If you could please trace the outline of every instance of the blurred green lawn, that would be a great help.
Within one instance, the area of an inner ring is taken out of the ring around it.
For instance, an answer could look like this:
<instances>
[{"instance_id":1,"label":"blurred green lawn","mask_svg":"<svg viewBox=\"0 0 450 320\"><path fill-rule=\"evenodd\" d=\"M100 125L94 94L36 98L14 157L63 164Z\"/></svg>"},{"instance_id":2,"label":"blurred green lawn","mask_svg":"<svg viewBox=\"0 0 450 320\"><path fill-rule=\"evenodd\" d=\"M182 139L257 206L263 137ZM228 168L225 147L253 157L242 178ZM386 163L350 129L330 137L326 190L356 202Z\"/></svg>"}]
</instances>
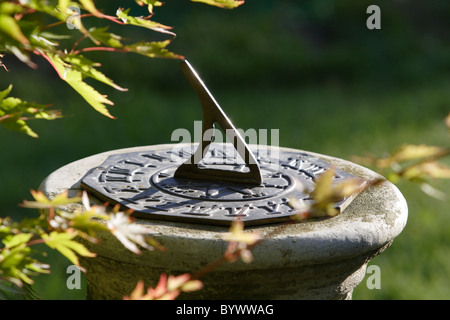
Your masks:
<instances>
[{"instance_id":1,"label":"blurred green lawn","mask_svg":"<svg viewBox=\"0 0 450 320\"><path fill-rule=\"evenodd\" d=\"M370 31L365 26L367 2L302 1L299 5L291 1L269 1L259 2L250 0L240 8L230 11L190 3L180 4L168 3L156 10L155 20L174 26L177 36L170 48L186 57L197 69L220 104L236 126L245 129L280 129L280 146L302 149L347 159L368 154L380 155L405 143L449 146L449 138L443 120L450 110L450 43L444 41L444 34L449 28L449 7L448 3L427 4L414 0L407 5L381 3L382 30ZM17 206L22 200L31 198L29 189L37 189L41 181L51 172L68 163L103 151L134 146L170 143L171 132L179 127L193 131L193 121L201 119L201 108L195 95L181 74L177 61L150 59L122 54L91 55L91 59L103 62L102 70L119 84L128 88L128 92L116 92L97 84L98 91L107 94L117 104L109 109L117 120L108 119L95 112L43 63L38 71L28 69L9 59L11 72L0 74L0 90L14 84L13 95L41 103L51 103L68 117L51 122L37 121L30 123L41 138L34 139L0 128L3 149L0 159L1 174L0 195L3 216L24 217L35 213ZM414 185L402 183L399 187L408 202L409 216L406 228L387 251L370 261L381 268L381 289L368 290L364 279L354 292L353 299L450 299L450 264L449 201L439 201L426 196ZM70 263L53 252L48 253L53 273L36 278L35 290L45 299L84 299L85 290L69 290L66 286L66 269ZM450 189L449 181L436 181L434 185L447 194ZM148 33L132 29L132 37L148 37ZM420 14L427 11L431 16Z\"/></svg>"}]
</instances>

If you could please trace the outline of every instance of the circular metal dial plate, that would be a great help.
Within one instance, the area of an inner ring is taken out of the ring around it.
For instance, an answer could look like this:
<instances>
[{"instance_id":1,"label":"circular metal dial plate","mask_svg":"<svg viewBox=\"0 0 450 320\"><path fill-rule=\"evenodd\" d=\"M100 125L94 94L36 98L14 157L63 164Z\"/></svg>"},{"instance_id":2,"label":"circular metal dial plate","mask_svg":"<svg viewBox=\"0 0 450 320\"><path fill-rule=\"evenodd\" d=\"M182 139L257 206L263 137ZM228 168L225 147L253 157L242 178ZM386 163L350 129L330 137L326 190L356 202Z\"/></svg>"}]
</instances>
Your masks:
<instances>
[{"instance_id":1,"label":"circular metal dial plate","mask_svg":"<svg viewBox=\"0 0 450 320\"><path fill-rule=\"evenodd\" d=\"M119 204L134 211L133 215L138 217L207 224L229 225L232 221L238 218L247 225L254 225L279 222L287 219L291 216L307 210L312 201L307 193L313 189L316 179L331 166L327 163L304 151L286 150L264 146L249 146L259 164L263 179L261 185L253 185L218 181L175 178L174 173L178 167L188 159L195 151L195 145L186 145L182 147L176 145L166 146L146 152L137 152L117 154L108 157L103 164L87 173L81 182L82 186L100 199L113 204ZM233 145L213 143L199 165L204 167L245 172L248 168L238 161L239 157ZM354 176L340 170L336 170L335 183ZM336 208L343 210L354 197L349 197L336 203ZM296 199L295 209L289 204L292 198Z\"/></svg>"}]
</instances>

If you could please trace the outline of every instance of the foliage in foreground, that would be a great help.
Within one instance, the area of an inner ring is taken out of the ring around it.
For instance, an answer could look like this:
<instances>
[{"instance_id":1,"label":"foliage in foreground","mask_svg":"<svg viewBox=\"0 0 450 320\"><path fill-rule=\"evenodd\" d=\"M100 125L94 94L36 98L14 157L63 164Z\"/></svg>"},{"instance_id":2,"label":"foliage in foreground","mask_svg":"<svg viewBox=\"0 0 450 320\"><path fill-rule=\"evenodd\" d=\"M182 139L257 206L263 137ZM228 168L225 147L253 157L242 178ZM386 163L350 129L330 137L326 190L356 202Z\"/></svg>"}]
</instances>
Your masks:
<instances>
[{"instance_id":1,"label":"foliage in foreground","mask_svg":"<svg viewBox=\"0 0 450 320\"><path fill-rule=\"evenodd\" d=\"M84 53L95 51L136 53L151 58L181 59L184 57L167 50L168 46L176 35L171 31L172 27L151 20L154 8L163 4L159 1L149 0L134 0L140 6L145 6L149 12L146 17L130 15L130 9L118 8L114 15L105 14L96 7L93 0L82 0L76 1L60 0L46 1L42 0L20 1L10 1L0 2L0 62L1 72L8 72L8 67L2 61L4 54L11 54L30 67L35 69L39 66L31 58L37 56L44 58L56 72L60 79L73 88L86 102L103 115L114 119L107 107L114 104L107 96L97 91L94 87L87 83L85 79L92 79L120 91L127 91L97 69L102 65L85 57ZM46 107L11 97L3 100L10 92L12 87L0 92L0 123L10 129L24 132L35 138L37 134L30 129L27 123L28 119L56 119L60 114L56 111L43 111ZM142 28L165 35L167 39L160 41L131 41L122 36L109 31L110 24ZM194 0L218 7L230 9L241 5L244 1L222 0Z\"/></svg>"},{"instance_id":2,"label":"foliage in foreground","mask_svg":"<svg viewBox=\"0 0 450 320\"><path fill-rule=\"evenodd\" d=\"M91 252L79 241L81 238L97 244L97 235L102 232L110 232L128 249L137 254L141 253L141 248L149 250L165 250L158 243L147 236L149 230L133 223L129 212L119 211L116 207L112 210L107 210L106 206L91 206L85 192L82 197L69 198L66 192L51 199L47 199L40 191L32 191L34 201L23 201L22 206L39 210L39 215L33 218L29 218L16 222L9 218L0 218L0 238L1 242L0 255L0 279L11 286L4 285L0 286L0 298L4 298L13 293L27 293L20 288L26 288L33 283L32 276L49 272L49 266L42 263L35 257L40 253L32 248L38 244L45 244L50 248L56 250L64 256L72 263L84 271L79 262L79 256L88 257L95 257L95 254ZM82 207L69 212L67 208L77 204Z\"/></svg>"},{"instance_id":3,"label":"foliage in foreground","mask_svg":"<svg viewBox=\"0 0 450 320\"><path fill-rule=\"evenodd\" d=\"M88 77L120 91L127 91L97 69L102 65L83 56L84 52L101 51L135 53L152 58L183 59L183 57L168 50L167 47L175 36L170 27L151 20L154 8L162 5L162 2L153 0L135 0L137 5L148 8L147 17L129 15L130 9L118 8L114 15L106 14L97 8L93 0L82 0L76 1L60 0L46 1L42 0L20 1L11 0L0 3L0 72L10 72L2 59L6 53L12 55L33 69L38 67L31 57L36 56L44 58L53 68L59 77L84 98L86 102L103 115L113 118L106 106L114 103L85 81ZM49 200L40 192L32 191L33 201L24 201L23 207L39 209L39 216L17 222L8 217L0 219L0 298L35 297L30 285L34 282L31 277L40 273L49 273L49 266L40 262L35 256L41 252L34 249L36 244L43 244L58 251L74 264L81 268L78 256L92 257L96 256L79 242L80 237L92 242L97 242L96 235L100 232L110 232L128 249L137 254L141 253L140 248L151 250L164 248L147 236L148 230L141 226L132 223L129 212L122 212L117 209L107 212L106 207L90 206L86 194L79 198L68 198L66 193ZM61 111L48 109L49 106L26 101L10 95L13 84L0 93L0 124L6 128L24 133L32 137L39 137L28 124L29 119L41 119L52 120L61 117ZM120 35L108 31L109 27L108 23L123 26L127 25L147 29L167 36L168 39L160 41L143 41L131 42ZM229 9L239 6L244 1L224 0L192 0L217 7ZM85 208L69 212L61 208L81 202ZM169 277L168 285L172 288L173 278ZM99 26L99 22L107 25Z\"/></svg>"}]
</instances>

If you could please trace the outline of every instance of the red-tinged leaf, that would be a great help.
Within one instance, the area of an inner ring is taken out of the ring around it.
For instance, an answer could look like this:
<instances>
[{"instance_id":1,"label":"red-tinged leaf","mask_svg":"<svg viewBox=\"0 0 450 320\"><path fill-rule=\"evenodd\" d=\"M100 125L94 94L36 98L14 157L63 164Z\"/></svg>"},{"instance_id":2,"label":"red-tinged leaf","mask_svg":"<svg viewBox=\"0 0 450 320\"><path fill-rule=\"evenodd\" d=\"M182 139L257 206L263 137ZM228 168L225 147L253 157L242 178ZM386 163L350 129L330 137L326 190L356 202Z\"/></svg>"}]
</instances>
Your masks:
<instances>
[{"instance_id":1,"label":"red-tinged leaf","mask_svg":"<svg viewBox=\"0 0 450 320\"><path fill-rule=\"evenodd\" d=\"M152 292L156 295L154 296L159 296L163 294L167 291L167 274L164 273L160 275L160 278L157 285L156 286L153 290Z\"/></svg>"},{"instance_id":2,"label":"red-tinged leaf","mask_svg":"<svg viewBox=\"0 0 450 320\"><path fill-rule=\"evenodd\" d=\"M180 293L179 289L174 291L171 291L157 298L157 300L175 300L175 299Z\"/></svg>"},{"instance_id":3,"label":"red-tinged leaf","mask_svg":"<svg viewBox=\"0 0 450 320\"><path fill-rule=\"evenodd\" d=\"M164 273L160 275L160 278L155 288L148 288L146 292L145 290L143 281L139 281L134 289L129 296L125 296L123 300L172 300L176 298L181 292L190 292L199 290L204 286L200 280L190 280L191 276L188 274L184 274L176 276L172 275L168 276Z\"/></svg>"},{"instance_id":4,"label":"red-tinged leaf","mask_svg":"<svg viewBox=\"0 0 450 320\"><path fill-rule=\"evenodd\" d=\"M147 298L150 300L173 300L179 295L180 291L178 290L169 291L167 287L168 281L168 279L167 274L162 273L160 277L159 281L156 287L154 288L150 288L148 289Z\"/></svg>"},{"instance_id":5,"label":"red-tinged leaf","mask_svg":"<svg viewBox=\"0 0 450 320\"><path fill-rule=\"evenodd\" d=\"M124 299L125 300L144 300L143 297L145 297L144 287L144 283L141 279L137 284L135 288L130 294L129 296L125 296Z\"/></svg>"}]
</instances>

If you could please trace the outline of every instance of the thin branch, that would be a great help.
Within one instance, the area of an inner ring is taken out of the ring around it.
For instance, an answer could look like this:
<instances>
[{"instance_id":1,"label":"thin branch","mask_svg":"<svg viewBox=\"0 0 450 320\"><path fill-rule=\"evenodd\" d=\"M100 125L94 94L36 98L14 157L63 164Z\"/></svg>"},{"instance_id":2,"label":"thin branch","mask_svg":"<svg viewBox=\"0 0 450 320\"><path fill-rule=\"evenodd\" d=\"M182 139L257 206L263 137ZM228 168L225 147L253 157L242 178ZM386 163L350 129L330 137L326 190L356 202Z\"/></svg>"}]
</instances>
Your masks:
<instances>
[{"instance_id":1,"label":"thin branch","mask_svg":"<svg viewBox=\"0 0 450 320\"><path fill-rule=\"evenodd\" d=\"M37 11L34 9L29 9L21 13L17 13L14 15L14 19L17 20L17 21L22 19L24 15L29 14L31 14Z\"/></svg>"},{"instance_id":2,"label":"thin branch","mask_svg":"<svg viewBox=\"0 0 450 320\"><path fill-rule=\"evenodd\" d=\"M33 240L32 240L27 243L27 246L30 246L40 244L45 243L45 240L41 238Z\"/></svg>"},{"instance_id":3,"label":"thin branch","mask_svg":"<svg viewBox=\"0 0 450 320\"><path fill-rule=\"evenodd\" d=\"M57 73L60 78L64 80L64 75L61 74L58 70L54 64L51 60L45 53L35 50L32 52L43 57L47 60Z\"/></svg>"},{"instance_id":4,"label":"thin branch","mask_svg":"<svg viewBox=\"0 0 450 320\"><path fill-rule=\"evenodd\" d=\"M13 114L7 114L5 115L0 117L0 122L1 122L13 116L11 115Z\"/></svg>"},{"instance_id":5,"label":"thin branch","mask_svg":"<svg viewBox=\"0 0 450 320\"><path fill-rule=\"evenodd\" d=\"M93 17L104 18L111 21L121 25L126 24L115 17L102 14L100 16L98 15L94 15L90 13L86 13L88 14L83 14L77 17L80 19L88 17ZM46 29L58 26L62 24L64 24L68 21L63 20L65 21L60 21L44 26L40 28L41 31Z\"/></svg>"},{"instance_id":6,"label":"thin branch","mask_svg":"<svg viewBox=\"0 0 450 320\"><path fill-rule=\"evenodd\" d=\"M78 39L74 44L71 50L69 51L72 53L74 53L75 49L79 44L82 40L86 39L88 36L87 34L83 34L83 36Z\"/></svg>"},{"instance_id":7,"label":"thin branch","mask_svg":"<svg viewBox=\"0 0 450 320\"><path fill-rule=\"evenodd\" d=\"M78 54L82 52L96 51L100 51L119 52L128 52L128 50L124 48L120 48L104 47L86 47L88 48L83 48L79 50L72 52L74 54Z\"/></svg>"},{"instance_id":8,"label":"thin branch","mask_svg":"<svg viewBox=\"0 0 450 320\"><path fill-rule=\"evenodd\" d=\"M450 155L450 149L444 149L444 150L428 157L426 157L407 166L398 172L396 173L401 176L402 176L410 169L416 166L430 162L432 162L438 160L447 156Z\"/></svg>"}]
</instances>

